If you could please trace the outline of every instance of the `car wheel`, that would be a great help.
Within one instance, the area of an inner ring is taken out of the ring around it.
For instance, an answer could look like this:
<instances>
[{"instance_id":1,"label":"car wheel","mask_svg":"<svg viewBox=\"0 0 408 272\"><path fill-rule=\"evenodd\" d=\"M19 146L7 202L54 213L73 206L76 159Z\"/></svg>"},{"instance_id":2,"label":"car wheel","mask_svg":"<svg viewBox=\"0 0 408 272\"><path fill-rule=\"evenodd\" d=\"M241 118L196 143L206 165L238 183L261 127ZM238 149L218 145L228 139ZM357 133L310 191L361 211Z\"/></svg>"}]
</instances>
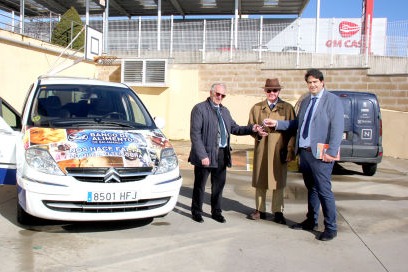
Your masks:
<instances>
[{"instance_id":1,"label":"car wheel","mask_svg":"<svg viewBox=\"0 0 408 272\"><path fill-rule=\"evenodd\" d=\"M19 203L17 203L17 222L21 224L22 225L33 225L36 221L36 217L33 216L29 214L23 209Z\"/></svg>"},{"instance_id":2,"label":"car wheel","mask_svg":"<svg viewBox=\"0 0 408 272\"><path fill-rule=\"evenodd\" d=\"M363 164L362 167L363 173L367 176L373 176L376 172L377 168L377 164Z\"/></svg>"}]
</instances>

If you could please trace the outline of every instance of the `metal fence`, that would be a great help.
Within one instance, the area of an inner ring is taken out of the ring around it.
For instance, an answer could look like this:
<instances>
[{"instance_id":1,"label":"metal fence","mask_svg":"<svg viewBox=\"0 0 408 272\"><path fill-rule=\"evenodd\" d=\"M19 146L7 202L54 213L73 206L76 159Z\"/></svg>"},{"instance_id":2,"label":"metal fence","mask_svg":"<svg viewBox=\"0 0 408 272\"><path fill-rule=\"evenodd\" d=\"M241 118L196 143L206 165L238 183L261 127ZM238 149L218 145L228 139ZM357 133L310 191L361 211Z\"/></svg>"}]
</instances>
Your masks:
<instances>
[{"instance_id":1,"label":"metal fence","mask_svg":"<svg viewBox=\"0 0 408 272\"><path fill-rule=\"evenodd\" d=\"M359 19L320 19L317 25L315 19L265 19L261 17L256 19L205 19L187 20L164 17L159 21L142 17L127 19L109 19L107 24L100 16L90 18L89 25L104 34L104 54L121 58L166 59L171 63L221 63L260 62L264 68L279 69L286 69L315 67L326 68L354 68L359 67L368 68L372 74L408 74L408 21L388 22L384 19L374 19L373 30L371 37L370 51L361 50L365 36L359 28ZM60 17L52 14L48 16L20 18L19 14L2 9L0 13L0 28L50 42L52 31Z\"/></svg>"}]
</instances>

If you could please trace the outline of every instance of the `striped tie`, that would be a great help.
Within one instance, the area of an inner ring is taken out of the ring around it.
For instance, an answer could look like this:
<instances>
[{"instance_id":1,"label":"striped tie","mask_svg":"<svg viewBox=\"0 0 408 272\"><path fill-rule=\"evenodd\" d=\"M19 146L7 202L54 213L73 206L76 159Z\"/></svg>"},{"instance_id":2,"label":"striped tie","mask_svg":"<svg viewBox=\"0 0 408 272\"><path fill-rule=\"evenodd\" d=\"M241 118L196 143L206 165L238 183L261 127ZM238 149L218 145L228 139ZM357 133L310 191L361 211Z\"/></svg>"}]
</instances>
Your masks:
<instances>
[{"instance_id":1,"label":"striped tie","mask_svg":"<svg viewBox=\"0 0 408 272\"><path fill-rule=\"evenodd\" d=\"M221 142L220 143L221 146L224 147L226 146L226 132L225 125L222 118L219 107L217 107L217 113L218 121L219 125Z\"/></svg>"}]
</instances>

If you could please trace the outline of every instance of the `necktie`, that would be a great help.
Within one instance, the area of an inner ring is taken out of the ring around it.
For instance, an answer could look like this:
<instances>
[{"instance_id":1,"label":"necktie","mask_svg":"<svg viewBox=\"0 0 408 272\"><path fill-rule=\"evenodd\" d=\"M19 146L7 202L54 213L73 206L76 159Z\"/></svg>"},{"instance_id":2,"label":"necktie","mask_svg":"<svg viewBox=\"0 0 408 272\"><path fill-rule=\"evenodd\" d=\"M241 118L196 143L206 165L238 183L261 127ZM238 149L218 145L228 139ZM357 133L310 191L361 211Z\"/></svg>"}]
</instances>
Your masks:
<instances>
[{"instance_id":1,"label":"necktie","mask_svg":"<svg viewBox=\"0 0 408 272\"><path fill-rule=\"evenodd\" d=\"M225 127L220 111L219 107L216 108L218 120L220 132L220 145L223 147L227 146L226 145L226 132Z\"/></svg>"},{"instance_id":2,"label":"necktie","mask_svg":"<svg viewBox=\"0 0 408 272\"><path fill-rule=\"evenodd\" d=\"M275 105L275 104L270 104L269 106L271 111L274 107Z\"/></svg>"},{"instance_id":3,"label":"necktie","mask_svg":"<svg viewBox=\"0 0 408 272\"><path fill-rule=\"evenodd\" d=\"M315 97L311 99L312 104L311 105L308 114L306 118L305 124L303 128L303 131L302 136L305 140L308 136L309 128L311 118L313 113L313 109L317 98L316 99Z\"/></svg>"}]
</instances>

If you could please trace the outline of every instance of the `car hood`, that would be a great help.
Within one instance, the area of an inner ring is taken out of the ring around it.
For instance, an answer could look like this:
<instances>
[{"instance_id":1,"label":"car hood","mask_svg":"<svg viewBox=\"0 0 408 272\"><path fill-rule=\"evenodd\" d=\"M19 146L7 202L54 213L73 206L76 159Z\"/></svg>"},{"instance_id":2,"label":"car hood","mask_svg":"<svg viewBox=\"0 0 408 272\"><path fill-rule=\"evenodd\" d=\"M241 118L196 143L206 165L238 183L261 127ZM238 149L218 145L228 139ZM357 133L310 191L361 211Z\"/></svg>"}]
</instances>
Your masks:
<instances>
[{"instance_id":1,"label":"car hood","mask_svg":"<svg viewBox=\"0 0 408 272\"><path fill-rule=\"evenodd\" d=\"M169 148L172 146L159 129L151 130L109 130L87 129L58 129L50 128L32 127L25 132L24 141L24 147L27 149L34 146L48 150L50 154L64 172L69 167L144 167L153 168L157 167L160 160L160 156L162 148Z\"/></svg>"}]
</instances>

